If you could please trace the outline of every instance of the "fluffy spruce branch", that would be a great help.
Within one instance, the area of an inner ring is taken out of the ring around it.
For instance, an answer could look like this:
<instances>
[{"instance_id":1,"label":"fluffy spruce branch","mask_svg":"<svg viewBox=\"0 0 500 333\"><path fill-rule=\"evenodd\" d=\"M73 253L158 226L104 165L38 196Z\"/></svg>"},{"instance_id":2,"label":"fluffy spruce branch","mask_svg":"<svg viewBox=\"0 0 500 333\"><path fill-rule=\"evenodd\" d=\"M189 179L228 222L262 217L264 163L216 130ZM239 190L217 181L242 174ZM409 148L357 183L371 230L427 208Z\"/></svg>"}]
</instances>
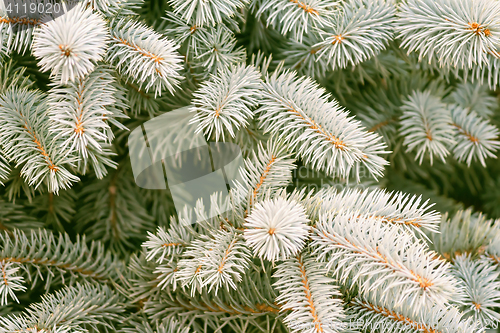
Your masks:
<instances>
[{"instance_id":1,"label":"fluffy spruce branch","mask_svg":"<svg viewBox=\"0 0 500 333\"><path fill-rule=\"evenodd\" d=\"M5 192L5 196L8 201L15 203L18 198L25 196L29 203L32 201L35 195L35 191L34 187L28 185L21 173L21 167L17 167L12 169L6 182ZM37 191L40 192L40 190Z\"/></svg>"},{"instance_id":2,"label":"fluffy spruce branch","mask_svg":"<svg viewBox=\"0 0 500 333\"><path fill-rule=\"evenodd\" d=\"M43 227L43 223L40 222L32 216L28 215L26 211L27 210L25 206L0 199L0 230L6 231L10 233L15 229L19 229L24 231L28 231L31 229L37 229Z\"/></svg>"},{"instance_id":3,"label":"fluffy spruce branch","mask_svg":"<svg viewBox=\"0 0 500 333\"><path fill-rule=\"evenodd\" d=\"M483 259L475 260L471 260L471 255L463 254L455 258L452 272L459 282L462 289L458 297L457 302L460 306L460 308L466 317L473 317L474 321L479 321L483 327L496 327L500 321L500 315L494 310L500 308L500 279L499 281L500 272L489 262Z\"/></svg>"},{"instance_id":4,"label":"fluffy spruce branch","mask_svg":"<svg viewBox=\"0 0 500 333\"><path fill-rule=\"evenodd\" d=\"M361 329L378 332L405 333L418 333L422 332L427 333L484 333L484 329L477 323L472 320L463 319L463 315L457 308L450 306L443 307L438 305L432 305L415 309L409 302L399 306L389 298L383 298L380 292L371 292L370 294L356 297L353 301L349 313L354 321L361 324Z\"/></svg>"},{"instance_id":5,"label":"fluffy spruce branch","mask_svg":"<svg viewBox=\"0 0 500 333\"><path fill-rule=\"evenodd\" d=\"M124 112L128 107L128 102L125 96L125 89L119 83L114 71L108 66L100 65L94 69L94 71L80 80L76 83L71 83L66 86L66 91L62 85L54 85L54 88L49 91L49 98L53 94L59 98L58 102L63 99L62 94L69 93L75 100L83 102L81 106L85 110L85 102L90 102L89 94L100 101L95 103L93 104L100 104L100 108L103 112L102 121L109 125L113 125L122 131L127 129L121 122L121 118L127 118ZM114 132L107 126L105 133L108 141L114 140ZM97 108L97 105L87 105L91 108ZM75 99L79 92L81 96ZM100 89L100 94L96 93ZM70 89L78 90L76 92Z\"/></svg>"},{"instance_id":6,"label":"fluffy spruce branch","mask_svg":"<svg viewBox=\"0 0 500 333\"><path fill-rule=\"evenodd\" d=\"M277 317L280 316L278 306L272 302L276 296L268 282L272 277L268 274L263 275L257 272L253 274L246 273L243 277L243 281L237 291L221 289L218 294L204 292L193 297L184 292L173 292L166 290L161 294L159 299L152 299L144 301L144 311L152 321L170 318L178 318L182 325L189 327L194 331L207 333L226 328L233 332L242 333L250 331L267 332L281 332L286 331ZM271 270L269 266L266 271Z\"/></svg>"},{"instance_id":7,"label":"fluffy spruce branch","mask_svg":"<svg viewBox=\"0 0 500 333\"><path fill-rule=\"evenodd\" d=\"M158 272L154 273L157 268L152 262L147 262L143 254L139 257L133 256L129 265L130 269L123 279L124 287L122 291L132 303L136 303L148 317L151 322L167 320L171 318L177 318L185 327L191 327L193 331L202 332L208 332L226 327L235 332L241 333L256 330L260 332L274 332L276 327L280 328L279 332L283 332L280 320L276 320L279 315L279 306L273 303L276 297L275 290L270 284L272 280L271 276L272 268L268 262L262 265L252 265L242 277L241 282L236 290L221 288L216 295L213 289L209 294L206 290L191 296L188 291L178 288L171 284L162 284L163 274Z\"/></svg>"},{"instance_id":8,"label":"fluffy spruce branch","mask_svg":"<svg viewBox=\"0 0 500 333\"><path fill-rule=\"evenodd\" d=\"M214 232L209 235L199 235L196 239L192 241L183 254L182 258L178 263L178 278L184 287L190 287L192 295L203 290L206 286L209 293L214 288L216 295L218 290L224 288L228 290L229 288L236 289L249 265L250 251L246 246L240 234L232 231L219 230Z\"/></svg>"},{"instance_id":9,"label":"fluffy spruce branch","mask_svg":"<svg viewBox=\"0 0 500 333\"><path fill-rule=\"evenodd\" d=\"M393 23L395 16L395 6L391 1L379 0L349 0L343 2L340 7L341 17L334 20L330 20L324 28L317 29L321 37L321 41L314 45L314 49L318 54L318 58L327 57L328 63L333 70L340 68L346 68L348 64L355 65L369 59L377 54L386 47L386 44L392 39L393 31Z\"/></svg>"},{"instance_id":10,"label":"fluffy spruce branch","mask_svg":"<svg viewBox=\"0 0 500 333\"><path fill-rule=\"evenodd\" d=\"M270 71L270 67L271 63L273 60L272 54L268 55L264 54L260 49L257 53L253 53L250 59L250 64L252 65L259 70L262 76L265 77Z\"/></svg>"},{"instance_id":11,"label":"fluffy spruce branch","mask_svg":"<svg viewBox=\"0 0 500 333\"><path fill-rule=\"evenodd\" d=\"M15 86L20 87L29 87L33 82L25 75L26 71L26 67L16 67L12 59L7 62L5 62L0 70L0 95L6 91ZM6 185L2 182L7 180L9 175L11 171L11 167L8 161L5 157L0 146L0 185Z\"/></svg>"},{"instance_id":12,"label":"fluffy spruce branch","mask_svg":"<svg viewBox=\"0 0 500 333\"><path fill-rule=\"evenodd\" d=\"M19 303L19 301L15 293L17 291L25 291L27 288L23 285L24 281L24 277L18 274L20 268L17 263L8 262L4 260L0 260L0 270L1 276L3 280L0 286L0 306L4 306L8 304L8 296L14 300Z\"/></svg>"},{"instance_id":13,"label":"fluffy spruce branch","mask_svg":"<svg viewBox=\"0 0 500 333\"><path fill-rule=\"evenodd\" d=\"M246 57L245 49L241 46L237 46L237 41L232 30L225 23L220 23L213 26L200 26L187 22L170 12L165 19L167 23L164 33L174 39L181 47L179 52L186 57L185 68L189 75L192 75L194 80L207 78L208 74L217 74L219 70L224 70L232 66L245 61Z\"/></svg>"},{"instance_id":14,"label":"fluffy spruce branch","mask_svg":"<svg viewBox=\"0 0 500 333\"><path fill-rule=\"evenodd\" d=\"M263 17L255 17L254 4L258 2L253 2L249 10L244 13L245 24L242 27L242 33L245 34L245 39L246 45L245 47L249 54L256 54L264 52L269 55L270 51L274 56L276 53L276 49L277 43L283 39L283 35L278 31L272 28L266 27L265 18Z\"/></svg>"},{"instance_id":15,"label":"fluffy spruce branch","mask_svg":"<svg viewBox=\"0 0 500 333\"><path fill-rule=\"evenodd\" d=\"M262 130L258 127L258 120L254 118L255 119L250 120L248 126L241 130L236 132L234 138L228 137L226 142L231 142L236 144L240 147L243 158L249 158L254 152L258 151L259 144L262 142L265 142L269 140L269 136L264 134Z\"/></svg>"},{"instance_id":16,"label":"fluffy spruce branch","mask_svg":"<svg viewBox=\"0 0 500 333\"><path fill-rule=\"evenodd\" d=\"M145 300L158 300L161 289L159 275L153 272L157 265L153 262L146 260L144 251L137 253L133 253L130 257L127 264L127 268L120 277L120 282L116 286L118 292L126 297L129 304L135 304L139 307L143 308Z\"/></svg>"},{"instance_id":17,"label":"fluffy spruce branch","mask_svg":"<svg viewBox=\"0 0 500 333\"><path fill-rule=\"evenodd\" d=\"M331 69L331 65L329 65L329 59L327 56L319 57L319 51L324 47L315 45L323 41L317 32L311 32L303 37L300 43L292 38L289 38L286 44L279 50L284 61L284 67L292 70L296 70L299 74L303 74L316 79L323 79Z\"/></svg>"},{"instance_id":18,"label":"fluffy spruce branch","mask_svg":"<svg viewBox=\"0 0 500 333\"><path fill-rule=\"evenodd\" d=\"M194 231L189 226L177 221L173 216L167 229L159 226L155 234L148 232L148 240L141 245L146 251L146 260L150 261L156 259L155 261L160 264L174 256L182 253L185 247L189 245L192 239Z\"/></svg>"},{"instance_id":19,"label":"fluffy spruce branch","mask_svg":"<svg viewBox=\"0 0 500 333\"><path fill-rule=\"evenodd\" d=\"M0 71L0 93L4 92L15 86L22 88L32 86L33 82L27 74L27 67L18 67L16 63L11 59L4 62Z\"/></svg>"},{"instance_id":20,"label":"fluffy spruce branch","mask_svg":"<svg viewBox=\"0 0 500 333\"><path fill-rule=\"evenodd\" d=\"M123 283L126 288L122 292L134 303L140 303L147 299L158 299L161 290L167 289L168 290L178 291L181 284L178 274L178 263L182 254L192 240L192 235L197 233L187 225L172 220L171 223L176 225L172 226L166 231L160 226L156 234L149 233L148 240L142 244L143 250L139 256L133 254L128 264L130 276L121 277Z\"/></svg>"},{"instance_id":21,"label":"fluffy spruce branch","mask_svg":"<svg viewBox=\"0 0 500 333\"><path fill-rule=\"evenodd\" d=\"M210 29L214 29L216 27L208 26L199 26L195 24L190 24L190 22L187 22L177 15L170 11L167 11L162 19L164 20L164 25L162 32L166 35L172 38L177 44L181 45L180 49L180 53L186 55L188 58L191 52L196 52L197 46L197 40L194 36L200 33L205 32ZM224 28L228 29L226 25L220 24Z\"/></svg>"},{"instance_id":22,"label":"fluffy spruce branch","mask_svg":"<svg viewBox=\"0 0 500 333\"><path fill-rule=\"evenodd\" d=\"M205 26L212 26L223 21L223 19L230 18L236 15L237 10L243 8L250 0L215 0L211 1L197 0L168 0L168 3L174 8L173 12L186 22L202 27Z\"/></svg>"},{"instance_id":23,"label":"fluffy spruce branch","mask_svg":"<svg viewBox=\"0 0 500 333\"><path fill-rule=\"evenodd\" d=\"M169 262L156 266L156 269L152 272L159 275L156 278L157 283L157 287L163 290L166 288L171 287L172 290L178 290L178 287L182 286L182 282L179 275L177 272L179 268L178 265L178 259L174 256Z\"/></svg>"},{"instance_id":24,"label":"fluffy spruce branch","mask_svg":"<svg viewBox=\"0 0 500 333\"><path fill-rule=\"evenodd\" d=\"M32 42L34 29L41 25L42 21L39 15L28 12L26 17L17 16L13 15L13 11L8 11L7 9L8 5L15 5L15 1L6 0L0 3L0 54L9 55L13 51L23 54L28 50ZM48 2L45 0L44 4Z\"/></svg>"},{"instance_id":25,"label":"fluffy spruce branch","mask_svg":"<svg viewBox=\"0 0 500 333\"><path fill-rule=\"evenodd\" d=\"M237 47L237 41L233 33L226 27L222 24L218 24L215 28L208 28L193 35L193 39L198 46L192 50L192 56L187 64L191 63L195 70L202 71L201 78L206 77L208 73L215 74L220 70L225 70L231 66L236 65L246 60L246 53L243 47Z\"/></svg>"},{"instance_id":26,"label":"fluffy spruce branch","mask_svg":"<svg viewBox=\"0 0 500 333\"><path fill-rule=\"evenodd\" d=\"M111 160L112 153L110 149L110 145L114 137L111 127L111 123L121 129L127 129L117 120L126 117L122 110L126 108L123 94L109 70L105 68L99 68L83 78L79 78L65 86L57 85L50 90L48 97L49 108L48 115L53 123L49 131L55 134L55 138L62 140L61 147L68 154L75 153L78 157L77 167L81 173L85 174L90 164L99 179L107 174L106 166L117 168L117 163Z\"/></svg>"},{"instance_id":27,"label":"fluffy spruce branch","mask_svg":"<svg viewBox=\"0 0 500 333\"><path fill-rule=\"evenodd\" d=\"M399 7L397 26L402 43L400 47L407 48L409 52L418 51L420 60L427 58L431 62L436 60L441 67L454 67L468 69L485 66L491 61L487 56L495 52L500 42L498 14L500 16L500 5L497 1L485 0L445 0L441 1L425 0L406 0Z\"/></svg>"},{"instance_id":28,"label":"fluffy spruce branch","mask_svg":"<svg viewBox=\"0 0 500 333\"><path fill-rule=\"evenodd\" d=\"M437 232L441 220L438 212L429 209L434 205L427 200L422 203L422 197L401 192L389 192L381 189L371 190L346 189L338 192L334 189L322 189L314 195L315 199L321 201L321 211L326 212L338 213L345 212L357 212L361 215L370 216L386 224L398 226L411 232L417 232L421 234L425 231L430 232Z\"/></svg>"},{"instance_id":29,"label":"fluffy spruce branch","mask_svg":"<svg viewBox=\"0 0 500 333\"><path fill-rule=\"evenodd\" d=\"M404 137L403 144L407 147L406 151L416 151L416 158L421 164L425 156L429 156L431 165L435 156L444 162L452 149L455 158L460 162L466 162L469 167L473 160L479 160L484 167L486 157L496 158L495 153L500 146L498 139L499 130L487 120L480 117L473 111L474 105L470 108L455 104L446 105L444 101L454 102L452 95L442 100L431 93L431 89L423 91L414 91L403 103L401 107L402 114L400 118L401 127L399 131L401 137Z\"/></svg>"},{"instance_id":30,"label":"fluffy spruce branch","mask_svg":"<svg viewBox=\"0 0 500 333\"><path fill-rule=\"evenodd\" d=\"M493 52L487 55L488 62L483 66L474 66L470 72L464 72L463 75L466 80L469 76L469 73L472 81L476 80L480 84L487 83L489 88L493 90L497 88L500 82L500 54L498 48ZM454 72L455 76L459 77L460 72L457 68Z\"/></svg>"},{"instance_id":31,"label":"fluffy spruce branch","mask_svg":"<svg viewBox=\"0 0 500 333\"><path fill-rule=\"evenodd\" d=\"M172 12L167 12L164 18L165 26L163 29L163 33L180 45L179 52L185 59L185 69L189 81L195 81L206 78L208 73L217 74L217 69L223 69L227 67L220 64L235 64L235 58L238 58L237 54L232 52L236 44L234 36L232 32L227 26L222 23L212 26L200 26L185 21ZM207 61L212 63L212 67L208 68L202 62ZM241 55L242 48L240 47L235 51Z\"/></svg>"},{"instance_id":32,"label":"fluffy spruce branch","mask_svg":"<svg viewBox=\"0 0 500 333\"><path fill-rule=\"evenodd\" d=\"M276 302L281 305L280 311L290 311L283 321L289 328L292 332L331 333L340 331L341 323L345 316L340 294L336 286L333 284L334 280L327 276L327 271L321 263L316 262L315 258L304 254L300 254L295 257L287 260L279 264L276 271L273 276L278 280L273 285L279 292Z\"/></svg>"},{"instance_id":33,"label":"fluffy spruce branch","mask_svg":"<svg viewBox=\"0 0 500 333\"><path fill-rule=\"evenodd\" d=\"M235 227L229 219L235 219L242 214L241 208L234 205L231 196L226 196L221 193L223 192L216 192L211 194L209 199L205 202L202 200L198 200L195 205L194 209L190 209L186 206L179 214L179 221L185 225L190 223L189 218L194 215L196 223L199 225L196 231L201 234L208 235L213 238L213 232L217 230L233 230Z\"/></svg>"},{"instance_id":34,"label":"fluffy spruce branch","mask_svg":"<svg viewBox=\"0 0 500 333\"><path fill-rule=\"evenodd\" d=\"M439 227L440 233L429 234L429 246L443 257L451 261L457 256L464 254L471 254L474 258L484 253L486 248L495 238L500 227L500 220L494 221L479 213L473 213L471 208L464 211L458 211L451 219L447 213L443 215Z\"/></svg>"},{"instance_id":35,"label":"fluffy spruce branch","mask_svg":"<svg viewBox=\"0 0 500 333\"><path fill-rule=\"evenodd\" d=\"M240 65L221 70L207 81L203 82L199 90L194 93L192 112L197 112L192 121L198 123L197 133L203 132L206 136L210 137L214 136L217 142L221 137L224 142L224 133L228 133L231 137L235 138L235 131L248 126L249 120L253 118L255 108L258 104L261 84L260 73L252 66Z\"/></svg>"},{"instance_id":36,"label":"fluffy spruce branch","mask_svg":"<svg viewBox=\"0 0 500 333\"><path fill-rule=\"evenodd\" d=\"M145 91L154 90L155 96L160 95L165 89L172 93L179 85L181 65L180 66L181 58L177 51L179 46L172 41L164 37L145 25L128 19L120 19L116 18L109 23L111 28L111 43L107 52L107 59L112 65L117 67L119 72L138 84L140 89L144 88Z\"/></svg>"},{"instance_id":37,"label":"fluffy spruce branch","mask_svg":"<svg viewBox=\"0 0 500 333\"><path fill-rule=\"evenodd\" d=\"M3 155L1 149L0 151L0 185L6 185L2 182L5 181L7 179L9 175L11 170L10 166L8 162Z\"/></svg>"},{"instance_id":38,"label":"fluffy spruce branch","mask_svg":"<svg viewBox=\"0 0 500 333\"><path fill-rule=\"evenodd\" d=\"M143 189L142 194L145 200L146 205L150 214L154 219L157 225L162 226L166 226L172 224L171 220L176 211L172 196L170 191L156 190L151 190Z\"/></svg>"},{"instance_id":39,"label":"fluffy spruce branch","mask_svg":"<svg viewBox=\"0 0 500 333\"><path fill-rule=\"evenodd\" d=\"M74 158L64 153L54 135L49 132L51 124L46 114L48 106L42 92L29 90L25 88L20 89L14 87L0 95L0 143L3 152L9 161L14 162L16 167L22 166L21 173L30 186L39 187L42 183L46 183L49 191L57 193L61 189L70 188L71 183L78 181L78 177L74 176L65 166L73 164Z\"/></svg>"},{"instance_id":40,"label":"fluffy spruce branch","mask_svg":"<svg viewBox=\"0 0 500 333\"><path fill-rule=\"evenodd\" d=\"M451 111L452 125L455 131L455 139L457 143L453 150L455 158L460 162L466 162L469 167L473 160L479 160L483 167L486 167L485 157L496 158L496 153L500 146L500 142L498 139L500 132L497 127L493 125L487 120L480 117L474 112L469 112L469 110L457 105L450 106Z\"/></svg>"},{"instance_id":41,"label":"fluffy spruce branch","mask_svg":"<svg viewBox=\"0 0 500 333\"><path fill-rule=\"evenodd\" d=\"M31 202L24 204L26 208L31 209L30 213L47 226L52 226L55 230L62 231L64 230L62 222L69 223L76 212L75 208L76 194L71 189L66 191L61 191L57 196L49 192L35 196ZM31 228L37 228L39 227L31 222Z\"/></svg>"},{"instance_id":42,"label":"fluffy spruce branch","mask_svg":"<svg viewBox=\"0 0 500 333\"><path fill-rule=\"evenodd\" d=\"M462 108L472 110L485 119L493 115L497 107L497 100L491 93L487 86L476 83L473 83L469 81L465 81L458 84L448 97L444 100L449 104L459 104Z\"/></svg>"},{"instance_id":43,"label":"fluffy spruce branch","mask_svg":"<svg viewBox=\"0 0 500 333\"><path fill-rule=\"evenodd\" d=\"M330 270L344 282L349 278L360 286L362 294L376 289L384 291L384 298L391 290L395 295L393 301L397 304L411 304L416 307L435 303L440 304L448 304L456 290L456 280L449 275L449 265L443 260L435 259L435 253L428 251L427 245L408 233L402 233L395 228L389 228L383 225L382 221L372 217L361 216L356 213L322 213L314 229L312 236L313 241L312 246L319 261L326 262L326 268Z\"/></svg>"},{"instance_id":44,"label":"fluffy spruce branch","mask_svg":"<svg viewBox=\"0 0 500 333\"><path fill-rule=\"evenodd\" d=\"M221 230L231 231L232 230L242 230L243 217L247 215L249 210L245 210L245 206L241 205L241 202L235 201L239 199L233 195L227 196L223 196L220 191L219 193L211 194L209 202L205 203L201 200L197 202L193 211L195 219L199 227L195 229L199 234L212 235L214 231ZM182 223L186 224L192 213L185 209L180 215L184 221Z\"/></svg>"},{"instance_id":45,"label":"fluffy spruce branch","mask_svg":"<svg viewBox=\"0 0 500 333\"><path fill-rule=\"evenodd\" d=\"M298 254L302 249L308 236L309 230L308 224L309 220L306 215L304 207L299 203L292 200L279 197L273 200L268 199L257 203L247 218L244 227L244 237L247 245L253 250L254 254L264 259L272 261L279 260L284 260Z\"/></svg>"},{"instance_id":46,"label":"fluffy spruce branch","mask_svg":"<svg viewBox=\"0 0 500 333\"><path fill-rule=\"evenodd\" d=\"M87 245L85 236L77 236L76 240L72 241L67 233L56 235L43 229L26 232L16 229L9 233L4 231L0 235L1 244L0 253L0 260L6 263L20 264L27 273L27 278L34 287L38 279L45 281L45 288L48 289L53 282L64 281L69 277L68 283L72 284L76 279L83 279L105 283L109 283L117 279L121 269L121 264L116 257L104 249L102 243L92 242Z\"/></svg>"},{"instance_id":47,"label":"fluffy spruce branch","mask_svg":"<svg viewBox=\"0 0 500 333\"><path fill-rule=\"evenodd\" d=\"M178 163L186 161L186 154L178 154L187 148L189 149L202 146L207 143L202 135L194 135L196 126L190 122L194 115L190 112L190 106L186 106L181 108L171 111L175 116L176 121L163 122L159 121L151 124L148 130L148 140L153 158L160 160L164 158L164 156L175 155L174 160ZM210 161L199 159L200 163L210 166ZM131 180L133 180L132 175L130 171ZM168 113L164 116L169 117Z\"/></svg>"},{"instance_id":48,"label":"fluffy spruce branch","mask_svg":"<svg viewBox=\"0 0 500 333\"><path fill-rule=\"evenodd\" d=\"M381 91L387 89L392 80L397 80L405 77L404 83L412 83L420 76L424 76L424 72L415 71L411 65L417 61L405 55L396 46L398 42L389 42L388 49L382 51L373 57L355 66L349 66L345 69L328 73L328 81L323 81L325 85L341 98L342 102L349 103L356 101L356 99L349 98L344 100L347 95L353 94L364 93L364 89L360 91L354 87L360 85L366 85L366 83L371 83L366 88L370 86Z\"/></svg>"},{"instance_id":49,"label":"fluffy spruce branch","mask_svg":"<svg viewBox=\"0 0 500 333\"><path fill-rule=\"evenodd\" d=\"M295 72L285 72L281 74L276 72L266 78L263 88L262 106L260 110L261 127L266 131L280 136L290 149L316 170L325 171L328 175L346 177L353 172L359 180L360 167L365 167L374 178L381 177L384 166L389 163L378 155L387 153L379 135L368 132L362 128L360 122L353 120L349 113L341 108L336 100L330 101L330 95L310 78L298 78Z\"/></svg>"},{"instance_id":50,"label":"fluffy spruce branch","mask_svg":"<svg viewBox=\"0 0 500 333\"><path fill-rule=\"evenodd\" d=\"M51 71L51 75L55 81L64 84L82 77L92 71L95 67L97 62L103 59L109 37L109 33L104 20L99 14L93 12L91 8L85 8L83 3L79 3L73 8L69 9L64 2L61 4L64 9L65 13L49 21L34 31L32 50L33 55L39 60L38 64L41 68L41 71Z\"/></svg>"},{"instance_id":51,"label":"fluffy spruce branch","mask_svg":"<svg viewBox=\"0 0 500 333\"><path fill-rule=\"evenodd\" d=\"M320 0L254 0L253 6L257 8L256 15L259 19L262 15L267 22L267 26L272 26L278 30L284 35L290 33L291 37L299 42L302 41L303 36L313 31L315 27L321 27L327 24L328 20L337 12L337 8L338 3L336 1Z\"/></svg>"},{"instance_id":52,"label":"fluffy spruce branch","mask_svg":"<svg viewBox=\"0 0 500 333\"><path fill-rule=\"evenodd\" d=\"M127 16L137 15L135 10L139 9L144 4L144 0L125 0L127 1L119 0L83 0L82 2L85 8L89 7L107 17L116 16L116 15Z\"/></svg>"},{"instance_id":53,"label":"fluffy spruce branch","mask_svg":"<svg viewBox=\"0 0 500 333\"><path fill-rule=\"evenodd\" d=\"M138 187L135 183L129 169L120 165L117 170L113 170L103 180L96 179L88 183L81 191L79 195L83 203L77 211L77 230L86 234L89 239L102 241L118 252L126 252L126 248L136 248L137 242L145 239L146 231L155 229L153 219L146 210L144 199Z\"/></svg>"},{"instance_id":54,"label":"fluffy spruce branch","mask_svg":"<svg viewBox=\"0 0 500 333\"><path fill-rule=\"evenodd\" d=\"M236 190L234 192L239 198L238 202L245 202L250 206L255 204L266 193L270 191L273 192L289 184L292 179L292 171L295 167L294 162L286 148L279 140L271 139L266 144L265 148L261 141L257 148L249 158L245 159L245 168L240 170L240 174L242 179L241 183L238 181Z\"/></svg>"},{"instance_id":55,"label":"fluffy spruce branch","mask_svg":"<svg viewBox=\"0 0 500 333\"><path fill-rule=\"evenodd\" d=\"M197 88L193 80L186 80L182 82L179 89L175 95L164 94L160 96L155 97L154 92L146 92L143 87L141 90L137 85L130 81L127 81L125 77L123 80L120 80L120 85L126 89L126 97L128 109L127 114L137 117L141 114L145 114L151 118L159 115L165 112L181 108L190 104L191 103L192 95Z\"/></svg>"},{"instance_id":56,"label":"fluffy spruce branch","mask_svg":"<svg viewBox=\"0 0 500 333\"><path fill-rule=\"evenodd\" d=\"M411 94L415 91L430 90L435 93L443 91L444 85L441 81L432 81L428 74L411 70L406 62L401 60L397 51L391 50L383 52L375 59L389 62L383 67L402 69L402 73L394 73L390 78L388 73L382 81L375 81L365 89L358 92L353 92L356 97L349 99L350 108L354 110L359 110L357 115L365 126L371 131L379 133L391 148L395 148L399 146L402 138L397 135L399 126L399 119L402 113L401 107ZM363 67L362 65L355 68Z\"/></svg>"},{"instance_id":57,"label":"fluffy spruce branch","mask_svg":"<svg viewBox=\"0 0 500 333\"><path fill-rule=\"evenodd\" d=\"M484 189L481 194L480 197L482 201L482 210L488 213L489 215L497 217L500 216L499 211L500 213L500 207L497 203L497 199L500 194L500 176L495 176L497 177L489 178L487 183L483 189Z\"/></svg>"},{"instance_id":58,"label":"fluffy spruce branch","mask_svg":"<svg viewBox=\"0 0 500 333\"><path fill-rule=\"evenodd\" d=\"M180 317L182 326L192 327L192 331L208 333L216 331L224 328L232 332L239 333L243 333L251 331L262 332L286 332L286 328L282 326L281 321L276 319L276 309L266 305L260 305L255 309L249 306L241 306L237 307L221 302L212 295L206 295L200 300L194 300L190 299L185 296L173 295L169 298L163 298L161 302L150 301L144 302L149 315L154 316L154 320L161 320L163 316L175 316ZM264 309L271 308L273 313Z\"/></svg>"},{"instance_id":59,"label":"fluffy spruce branch","mask_svg":"<svg viewBox=\"0 0 500 333\"><path fill-rule=\"evenodd\" d=\"M87 332L92 329L98 331L103 330L114 330L116 325L122 318L121 314L124 310L121 297L107 286L84 284L77 284L73 286L68 286L52 294L43 295L40 303L32 303L21 315L11 315L0 317L0 332L10 333L21 332L55 332L59 333L80 332Z\"/></svg>"},{"instance_id":60,"label":"fluffy spruce branch","mask_svg":"<svg viewBox=\"0 0 500 333\"><path fill-rule=\"evenodd\" d=\"M500 232L500 228L496 228L497 224L495 223L496 230L494 231L492 236L491 236L488 241L490 242L486 245L485 254L486 260L489 260L492 264L498 266L496 267L500 267Z\"/></svg>"},{"instance_id":61,"label":"fluffy spruce branch","mask_svg":"<svg viewBox=\"0 0 500 333\"><path fill-rule=\"evenodd\" d=\"M429 156L431 165L434 157L439 157L444 163L446 157L449 153L448 148L456 143L453 136L453 130L450 125L452 121L449 109L438 97L432 96L429 90L422 92L416 91L406 100L401 108L403 112L400 122L401 124L400 135L404 137L404 144L407 148L406 151L416 151L416 155L415 159L422 163L424 157Z\"/></svg>"}]
</instances>

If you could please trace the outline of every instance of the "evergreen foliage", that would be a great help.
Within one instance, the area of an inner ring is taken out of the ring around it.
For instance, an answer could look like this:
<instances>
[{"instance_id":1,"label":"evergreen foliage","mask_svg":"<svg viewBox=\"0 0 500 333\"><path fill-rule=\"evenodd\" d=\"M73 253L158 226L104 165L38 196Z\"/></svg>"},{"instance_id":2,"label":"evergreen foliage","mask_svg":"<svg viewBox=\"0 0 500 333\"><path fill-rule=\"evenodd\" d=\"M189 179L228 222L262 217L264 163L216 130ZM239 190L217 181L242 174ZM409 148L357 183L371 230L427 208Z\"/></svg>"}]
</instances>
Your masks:
<instances>
[{"instance_id":1,"label":"evergreen foliage","mask_svg":"<svg viewBox=\"0 0 500 333\"><path fill-rule=\"evenodd\" d=\"M133 333L244 332L477 333L494 332L500 322L500 169L497 159L499 153L500 1L488 0L56 0L64 11L60 16L37 12L55 1L29 0L38 6L25 17L12 9L25 0L2 0L0 10L0 333L34 332L73 333L110 332ZM196 195L184 184L196 184L196 192L203 192L202 179L219 176L221 190L182 208L178 204ZM152 181L137 169L160 170ZM131 138L138 132L145 140L136 142Z\"/></svg>"}]
</instances>

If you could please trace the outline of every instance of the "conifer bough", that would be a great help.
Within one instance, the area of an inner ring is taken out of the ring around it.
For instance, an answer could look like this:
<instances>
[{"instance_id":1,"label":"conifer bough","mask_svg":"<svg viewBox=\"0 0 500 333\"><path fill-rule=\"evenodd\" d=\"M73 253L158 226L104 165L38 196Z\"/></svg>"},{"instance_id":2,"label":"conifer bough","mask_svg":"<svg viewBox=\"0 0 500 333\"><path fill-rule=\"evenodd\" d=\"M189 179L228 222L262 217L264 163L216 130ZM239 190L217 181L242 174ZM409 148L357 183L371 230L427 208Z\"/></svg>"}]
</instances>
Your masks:
<instances>
[{"instance_id":1,"label":"conifer bough","mask_svg":"<svg viewBox=\"0 0 500 333\"><path fill-rule=\"evenodd\" d=\"M33 13L23 18L9 11L8 2L0 1L0 333L29 332L87 333L91 332L156 333L220 332L369 333L483 333L500 323L500 177L496 160L500 146L498 88L500 80L500 2L493 0L84 0L73 3L62 1L65 14L51 17ZM211 148L205 157L227 183L225 196L219 193L181 209L175 205L179 179L167 179L168 190L141 189L127 141L130 131L146 133L140 156L155 158L164 151L176 151L172 159L186 169L200 166L193 160L187 166L179 145L200 146L203 136ZM170 124L153 135L147 129L159 117L173 111L188 114L181 123ZM217 159L219 141L238 145L238 157L222 167ZM154 147L154 141L176 137L171 147ZM229 163L242 161L230 177Z\"/></svg>"}]
</instances>

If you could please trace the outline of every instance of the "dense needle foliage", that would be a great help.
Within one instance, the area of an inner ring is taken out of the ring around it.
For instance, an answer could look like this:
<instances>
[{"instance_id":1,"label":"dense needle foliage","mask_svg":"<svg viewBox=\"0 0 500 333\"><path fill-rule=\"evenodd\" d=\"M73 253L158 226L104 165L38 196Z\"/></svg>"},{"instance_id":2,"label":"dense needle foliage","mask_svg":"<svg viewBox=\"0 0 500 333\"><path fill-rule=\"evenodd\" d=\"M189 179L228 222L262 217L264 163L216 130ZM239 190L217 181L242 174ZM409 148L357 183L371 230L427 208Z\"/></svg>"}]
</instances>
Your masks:
<instances>
[{"instance_id":1,"label":"dense needle foliage","mask_svg":"<svg viewBox=\"0 0 500 333\"><path fill-rule=\"evenodd\" d=\"M500 320L500 166L499 162L500 1L491 0L0 0L0 333L31 332L50 333L117 332L127 333L254 332L478 333L496 329ZM186 184L200 184L206 174L220 181L217 191L191 205L178 206L191 195ZM137 168L148 164L168 180L146 180ZM38 11L56 2L64 11L62 15L49 15ZM36 10L22 15L12 10L21 4L36 4Z\"/></svg>"}]
</instances>

